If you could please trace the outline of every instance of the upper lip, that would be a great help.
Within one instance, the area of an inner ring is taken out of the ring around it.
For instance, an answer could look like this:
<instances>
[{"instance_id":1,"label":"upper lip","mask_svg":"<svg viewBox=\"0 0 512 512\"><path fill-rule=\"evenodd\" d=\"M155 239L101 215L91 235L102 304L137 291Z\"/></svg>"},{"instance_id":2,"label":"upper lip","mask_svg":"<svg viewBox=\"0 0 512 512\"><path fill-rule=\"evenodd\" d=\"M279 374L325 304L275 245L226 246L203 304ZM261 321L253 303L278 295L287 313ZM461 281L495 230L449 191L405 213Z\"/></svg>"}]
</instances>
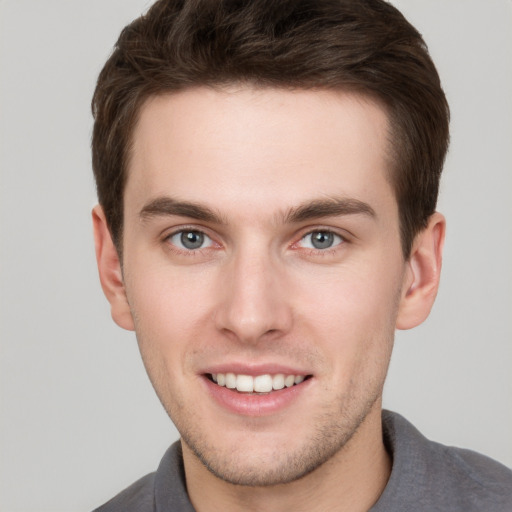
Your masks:
<instances>
[{"instance_id":1,"label":"upper lip","mask_svg":"<svg viewBox=\"0 0 512 512\"><path fill-rule=\"evenodd\" d=\"M311 372L305 370L299 367L295 367L276 363L260 363L256 364L244 363L222 363L209 366L199 373L204 374L231 373L239 375L244 375L255 376L268 374L273 375L279 374L290 375L311 375Z\"/></svg>"}]
</instances>

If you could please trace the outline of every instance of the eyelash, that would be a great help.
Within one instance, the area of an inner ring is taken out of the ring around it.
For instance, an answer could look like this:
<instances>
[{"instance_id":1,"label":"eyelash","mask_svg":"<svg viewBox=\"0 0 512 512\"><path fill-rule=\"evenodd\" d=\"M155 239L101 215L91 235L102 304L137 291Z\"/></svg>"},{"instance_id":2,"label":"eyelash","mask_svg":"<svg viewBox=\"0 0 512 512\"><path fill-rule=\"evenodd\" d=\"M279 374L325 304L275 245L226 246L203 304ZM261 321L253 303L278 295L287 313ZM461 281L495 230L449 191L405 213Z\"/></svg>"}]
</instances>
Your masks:
<instances>
[{"instance_id":1,"label":"eyelash","mask_svg":"<svg viewBox=\"0 0 512 512\"><path fill-rule=\"evenodd\" d=\"M347 237L329 228L318 227L302 233L298 241L294 242L291 246L292 249L300 249L309 257L319 258L332 256L338 253L339 251L348 241ZM340 239L339 242L332 246L324 249L301 247L299 245L305 238L316 233L330 234Z\"/></svg>"},{"instance_id":2,"label":"eyelash","mask_svg":"<svg viewBox=\"0 0 512 512\"><path fill-rule=\"evenodd\" d=\"M172 251L180 255L189 256L196 256L204 251L213 250L220 246L210 235L203 230L192 226L188 227L184 226L164 236L163 241L167 243L168 248ZM301 249L309 256L322 257L332 255L338 251L340 247L348 243L347 237L329 228L316 228L302 233L298 240L289 246L293 249ZM181 248L171 242L172 237L185 233L196 233L208 238L212 243L206 247L202 247L195 249L191 249ZM317 233L321 233L334 236L341 240L333 246L324 249L320 249L312 247L300 247L299 244L307 237Z\"/></svg>"},{"instance_id":3,"label":"eyelash","mask_svg":"<svg viewBox=\"0 0 512 512\"><path fill-rule=\"evenodd\" d=\"M170 233L165 235L162 240L166 243L169 250L180 255L193 257L198 255L205 251L215 249L215 245L219 246L218 245L211 236L206 233L203 229L199 229L194 227L187 227L185 226ZM177 235L183 234L186 233L196 233L208 238L212 243L206 247L196 248L198 249L192 249L180 248L175 244L171 242L172 238Z\"/></svg>"},{"instance_id":4,"label":"eyelash","mask_svg":"<svg viewBox=\"0 0 512 512\"><path fill-rule=\"evenodd\" d=\"M309 236L316 234L328 235L332 235L333 238L338 238L339 242L335 243L337 240L333 240L334 245L330 247L323 249L316 248L316 250L321 250L322 252L331 248L340 245L345 242L345 238L336 232L328 229L315 229L304 234L301 238L299 242L304 240Z\"/></svg>"}]
</instances>

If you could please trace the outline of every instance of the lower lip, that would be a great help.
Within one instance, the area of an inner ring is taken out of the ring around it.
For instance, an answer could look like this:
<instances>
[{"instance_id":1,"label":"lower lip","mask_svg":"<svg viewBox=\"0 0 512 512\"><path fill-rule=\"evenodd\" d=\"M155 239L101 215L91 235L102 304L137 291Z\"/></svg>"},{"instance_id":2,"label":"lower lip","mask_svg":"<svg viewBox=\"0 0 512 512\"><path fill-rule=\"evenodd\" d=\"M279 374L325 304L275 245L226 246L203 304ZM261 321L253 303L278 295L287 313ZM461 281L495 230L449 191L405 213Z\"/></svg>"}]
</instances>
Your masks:
<instances>
[{"instance_id":1,"label":"lower lip","mask_svg":"<svg viewBox=\"0 0 512 512\"><path fill-rule=\"evenodd\" d=\"M270 392L267 394L258 394L240 393L234 390L218 385L205 376L203 376L203 380L215 401L224 408L235 414L247 416L264 416L274 414L284 409L289 406L294 402L310 387L312 379L310 378L292 387Z\"/></svg>"}]
</instances>

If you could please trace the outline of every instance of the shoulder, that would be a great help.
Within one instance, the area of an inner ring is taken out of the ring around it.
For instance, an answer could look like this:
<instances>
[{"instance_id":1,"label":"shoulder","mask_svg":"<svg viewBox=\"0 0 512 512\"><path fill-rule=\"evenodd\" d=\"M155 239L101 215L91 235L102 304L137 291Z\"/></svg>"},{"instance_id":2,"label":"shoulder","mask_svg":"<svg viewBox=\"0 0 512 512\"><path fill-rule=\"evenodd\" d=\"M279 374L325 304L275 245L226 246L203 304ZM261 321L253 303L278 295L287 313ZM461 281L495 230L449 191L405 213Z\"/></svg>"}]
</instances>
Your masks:
<instances>
[{"instance_id":1,"label":"shoulder","mask_svg":"<svg viewBox=\"0 0 512 512\"><path fill-rule=\"evenodd\" d=\"M378 504L401 504L396 510L427 510L445 510L466 512L485 510L489 512L510 512L512 508L512 471L503 465L485 456L469 450L447 446L427 440L417 429L401 416L385 411L383 415L383 425L386 444L393 457L393 468L389 482ZM375 510L388 510L378 506Z\"/></svg>"},{"instance_id":2,"label":"shoulder","mask_svg":"<svg viewBox=\"0 0 512 512\"><path fill-rule=\"evenodd\" d=\"M464 505L464 510L508 511L512 511L512 471L495 460L470 450L447 446L431 442L433 467L438 473L436 479L439 485L443 485L446 494L453 494L459 504Z\"/></svg>"},{"instance_id":3,"label":"shoulder","mask_svg":"<svg viewBox=\"0 0 512 512\"><path fill-rule=\"evenodd\" d=\"M99 508L93 512L153 512L154 508L154 489L155 473L151 473L143 477L135 482Z\"/></svg>"}]
</instances>

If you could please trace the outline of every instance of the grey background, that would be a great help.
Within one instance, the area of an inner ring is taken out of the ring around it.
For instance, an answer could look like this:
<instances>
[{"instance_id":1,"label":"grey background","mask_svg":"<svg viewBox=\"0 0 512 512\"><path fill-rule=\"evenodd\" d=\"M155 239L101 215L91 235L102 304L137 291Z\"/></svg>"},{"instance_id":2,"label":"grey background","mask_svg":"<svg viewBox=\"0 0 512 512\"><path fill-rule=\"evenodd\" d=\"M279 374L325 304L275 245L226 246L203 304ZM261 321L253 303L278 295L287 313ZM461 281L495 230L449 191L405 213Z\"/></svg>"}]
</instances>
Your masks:
<instances>
[{"instance_id":1,"label":"grey background","mask_svg":"<svg viewBox=\"0 0 512 512\"><path fill-rule=\"evenodd\" d=\"M157 401L142 367L133 334L122 331L113 324L96 275L90 217L95 195L90 166L89 142L92 122L89 106L95 79L121 28L149 4L142 0L6 0L0 1L0 291L0 511L86 511L102 503L141 475L156 468L163 451L178 435ZM448 216L448 230L442 284L436 306L429 320L416 330L399 333L385 394L385 406L403 413L428 436L445 443L473 448L512 466L512 98L512 3L508 0L403 0L394 2L426 37L452 107L452 145L446 166L439 209Z\"/></svg>"}]
</instances>

